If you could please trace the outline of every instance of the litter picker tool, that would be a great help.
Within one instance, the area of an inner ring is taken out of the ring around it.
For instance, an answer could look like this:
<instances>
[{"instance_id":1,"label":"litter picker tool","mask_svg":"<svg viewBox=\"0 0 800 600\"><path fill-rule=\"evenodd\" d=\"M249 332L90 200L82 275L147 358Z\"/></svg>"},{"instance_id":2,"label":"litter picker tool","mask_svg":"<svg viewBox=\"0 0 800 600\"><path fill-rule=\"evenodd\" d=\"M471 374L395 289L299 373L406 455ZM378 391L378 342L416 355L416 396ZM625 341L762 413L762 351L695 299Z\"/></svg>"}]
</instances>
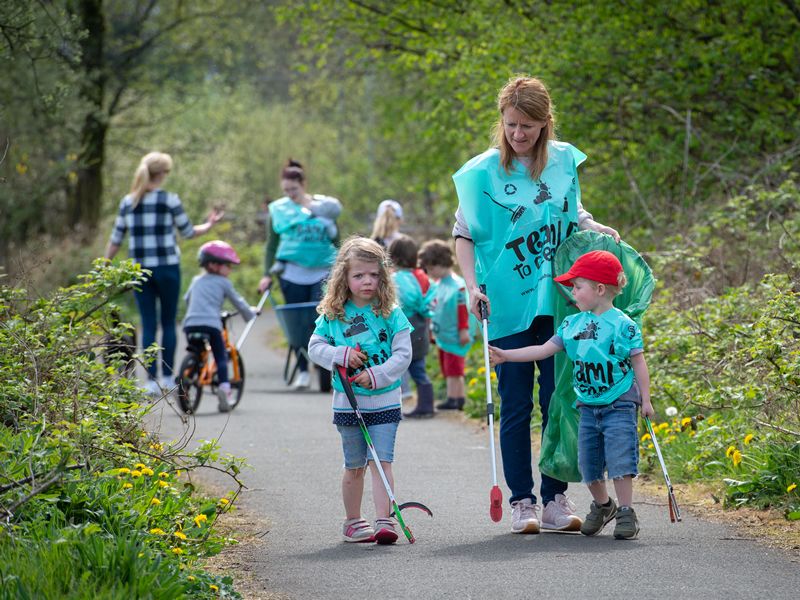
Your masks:
<instances>
[{"instance_id":1,"label":"litter picker tool","mask_svg":"<svg viewBox=\"0 0 800 600\"><path fill-rule=\"evenodd\" d=\"M262 310L265 303L270 294L270 289L267 289L262 295L256 308L256 316L247 322L235 345L237 351L241 350L241 348L245 340L257 318L258 314Z\"/></svg>"},{"instance_id":2,"label":"litter picker tool","mask_svg":"<svg viewBox=\"0 0 800 600\"><path fill-rule=\"evenodd\" d=\"M416 540L410 529L402 518L401 511L406 508L416 508L426 512L429 516L433 516L431 510L423 504L418 502L408 502L398 505L390 485L384 472L377 453L370 436L365 422L360 412L346 367L341 365L335 365L345 393L351 406L354 411L361 431L364 437L391 504L392 510L391 516L395 516L401 528L409 543L413 544Z\"/></svg>"},{"instance_id":3,"label":"litter picker tool","mask_svg":"<svg viewBox=\"0 0 800 600\"><path fill-rule=\"evenodd\" d=\"M680 510L678 506L664 460L653 428L649 417L645 416L644 418L647 429L652 441L665 479L668 495L668 502L670 521L674 523L681 521Z\"/></svg>"},{"instance_id":4,"label":"litter picker tool","mask_svg":"<svg viewBox=\"0 0 800 600\"><path fill-rule=\"evenodd\" d=\"M494 433L494 404L492 398L491 372L488 345L488 308L486 302L479 300L479 307L483 329L483 342L484 360L488 426L490 446L492 481L493 485L490 492L490 516L493 522L499 522L502 518L503 511L502 506L502 492L497 483L497 476ZM481 283L480 288L481 293L486 294L486 286Z\"/></svg>"}]
</instances>

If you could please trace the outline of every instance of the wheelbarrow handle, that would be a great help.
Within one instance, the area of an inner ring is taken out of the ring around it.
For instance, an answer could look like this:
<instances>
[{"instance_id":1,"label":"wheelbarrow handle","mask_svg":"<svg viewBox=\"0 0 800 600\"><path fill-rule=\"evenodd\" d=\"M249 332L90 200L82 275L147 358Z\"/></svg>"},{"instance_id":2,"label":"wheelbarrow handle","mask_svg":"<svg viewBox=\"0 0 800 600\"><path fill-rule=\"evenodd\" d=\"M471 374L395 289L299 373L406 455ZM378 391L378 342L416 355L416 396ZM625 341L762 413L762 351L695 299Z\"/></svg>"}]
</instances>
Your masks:
<instances>
[{"instance_id":1,"label":"wheelbarrow handle","mask_svg":"<svg viewBox=\"0 0 800 600\"><path fill-rule=\"evenodd\" d=\"M249 320L236 343L236 348L238 352L241 348L245 340L263 307L270 295L270 289L268 288L262 295L256 307L256 316Z\"/></svg>"}]
</instances>

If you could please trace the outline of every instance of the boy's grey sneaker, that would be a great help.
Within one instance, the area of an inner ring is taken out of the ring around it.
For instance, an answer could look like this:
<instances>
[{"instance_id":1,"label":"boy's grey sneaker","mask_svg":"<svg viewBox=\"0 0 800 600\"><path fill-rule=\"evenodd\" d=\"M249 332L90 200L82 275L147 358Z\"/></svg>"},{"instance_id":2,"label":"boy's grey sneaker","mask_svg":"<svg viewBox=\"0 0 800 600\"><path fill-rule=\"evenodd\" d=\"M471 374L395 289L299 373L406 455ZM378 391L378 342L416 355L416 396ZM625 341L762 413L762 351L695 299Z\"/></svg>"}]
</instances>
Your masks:
<instances>
[{"instance_id":1,"label":"boy's grey sneaker","mask_svg":"<svg viewBox=\"0 0 800 600\"><path fill-rule=\"evenodd\" d=\"M616 504L613 499L609 498L610 506L599 505L596 501L592 501L590 507L590 511L586 517L580 529L581 533L587 536L593 536L601 532L605 525L615 518L618 513Z\"/></svg>"},{"instance_id":2,"label":"boy's grey sneaker","mask_svg":"<svg viewBox=\"0 0 800 600\"><path fill-rule=\"evenodd\" d=\"M637 537L639 530L638 520L634 510L630 507L623 506L617 510L616 523L614 534L615 539L633 539Z\"/></svg>"}]
</instances>

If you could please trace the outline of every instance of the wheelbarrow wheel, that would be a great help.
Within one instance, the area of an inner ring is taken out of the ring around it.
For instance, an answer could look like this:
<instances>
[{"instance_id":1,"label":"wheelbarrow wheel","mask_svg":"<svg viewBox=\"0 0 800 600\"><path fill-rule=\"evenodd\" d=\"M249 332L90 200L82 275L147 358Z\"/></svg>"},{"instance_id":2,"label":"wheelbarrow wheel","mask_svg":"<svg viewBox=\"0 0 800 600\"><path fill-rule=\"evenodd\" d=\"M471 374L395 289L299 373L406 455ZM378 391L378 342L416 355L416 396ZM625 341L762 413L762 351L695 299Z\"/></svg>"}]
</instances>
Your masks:
<instances>
[{"instance_id":1,"label":"wheelbarrow wheel","mask_svg":"<svg viewBox=\"0 0 800 600\"><path fill-rule=\"evenodd\" d=\"M318 370L319 387L321 392L330 392L332 388L332 380L331 382L332 375L330 371L326 369L319 367Z\"/></svg>"},{"instance_id":2,"label":"wheelbarrow wheel","mask_svg":"<svg viewBox=\"0 0 800 600\"><path fill-rule=\"evenodd\" d=\"M196 411L202 397L203 389L199 382L200 366L196 356L189 354L183 360L180 366L177 393L178 405L185 414L192 414Z\"/></svg>"}]
</instances>

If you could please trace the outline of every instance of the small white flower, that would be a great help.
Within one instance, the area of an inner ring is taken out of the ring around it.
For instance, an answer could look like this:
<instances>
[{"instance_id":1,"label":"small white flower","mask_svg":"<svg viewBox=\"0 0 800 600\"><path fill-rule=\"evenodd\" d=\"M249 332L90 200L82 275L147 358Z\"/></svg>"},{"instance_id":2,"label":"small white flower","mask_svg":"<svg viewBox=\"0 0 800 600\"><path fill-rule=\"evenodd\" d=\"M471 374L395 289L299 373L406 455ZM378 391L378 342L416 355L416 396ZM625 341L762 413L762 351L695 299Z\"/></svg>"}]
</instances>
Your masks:
<instances>
[{"instance_id":1,"label":"small white flower","mask_svg":"<svg viewBox=\"0 0 800 600\"><path fill-rule=\"evenodd\" d=\"M678 414L678 410L675 406L670 406L665 409L665 414L670 417L675 416Z\"/></svg>"}]
</instances>

